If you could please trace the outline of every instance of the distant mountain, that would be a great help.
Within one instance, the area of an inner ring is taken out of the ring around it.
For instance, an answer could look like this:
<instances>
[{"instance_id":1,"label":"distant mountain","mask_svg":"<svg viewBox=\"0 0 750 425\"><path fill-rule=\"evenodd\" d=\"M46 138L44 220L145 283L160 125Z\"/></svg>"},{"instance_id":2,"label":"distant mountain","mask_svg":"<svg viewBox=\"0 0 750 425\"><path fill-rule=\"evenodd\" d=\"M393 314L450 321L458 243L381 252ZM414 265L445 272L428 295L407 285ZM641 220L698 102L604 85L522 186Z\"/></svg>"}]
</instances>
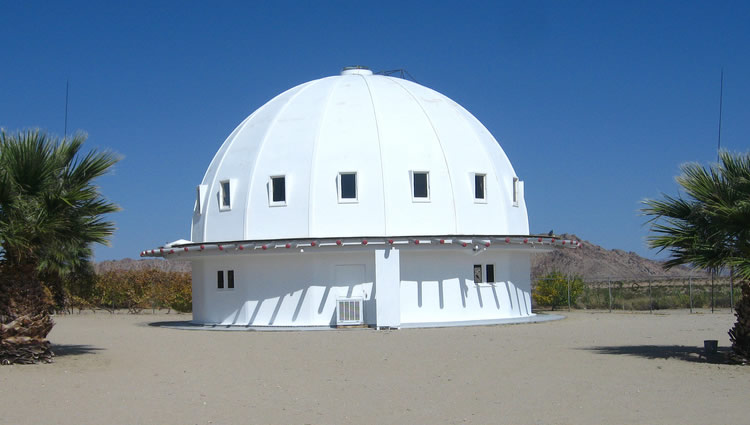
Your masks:
<instances>
[{"instance_id":1,"label":"distant mountain","mask_svg":"<svg viewBox=\"0 0 750 425\"><path fill-rule=\"evenodd\" d=\"M552 271L558 271L566 274L579 275L589 280L594 279L617 278L636 278L658 276L706 276L705 272L692 269L688 267L678 267L667 270L662 262L644 258L633 252L627 252L618 249L608 250L589 241L584 241L572 234L565 234L557 236L561 239L581 240L583 247L576 249L557 249L550 253L535 255L532 259L532 276L537 277L542 276Z\"/></svg>"},{"instance_id":2,"label":"distant mountain","mask_svg":"<svg viewBox=\"0 0 750 425\"><path fill-rule=\"evenodd\" d=\"M618 249L608 250L589 241L582 241L583 247L576 249L556 249L552 252L544 254L537 254L532 257L532 276L537 277L542 276L552 271L558 271L566 274L579 275L587 279L624 278L636 278L658 276L706 276L705 272L691 270L687 267L678 267L667 271L663 266L663 262L647 259L640 256L633 252L627 252ZM153 268L165 271L174 271L189 272L192 268L188 261L153 259L141 259L137 260L126 258L127 259L100 262L95 264L96 272L102 272L112 270L137 270ZM562 239L581 240L574 234L562 234L557 237Z\"/></svg>"}]
</instances>

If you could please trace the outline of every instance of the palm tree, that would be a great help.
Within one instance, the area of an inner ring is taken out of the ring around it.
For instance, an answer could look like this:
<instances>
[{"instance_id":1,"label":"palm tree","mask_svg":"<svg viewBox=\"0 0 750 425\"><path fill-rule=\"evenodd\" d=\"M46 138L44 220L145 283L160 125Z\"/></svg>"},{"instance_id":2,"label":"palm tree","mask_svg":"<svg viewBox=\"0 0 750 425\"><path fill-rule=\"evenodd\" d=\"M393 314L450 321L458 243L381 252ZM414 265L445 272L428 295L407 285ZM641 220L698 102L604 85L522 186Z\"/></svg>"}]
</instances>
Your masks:
<instances>
[{"instance_id":1,"label":"palm tree","mask_svg":"<svg viewBox=\"0 0 750 425\"><path fill-rule=\"evenodd\" d=\"M114 224L103 217L118 210L117 206L103 198L93 181L107 172L119 159L112 153L92 151L85 153L80 152L86 137L81 134L61 141L37 130L24 131L10 134L0 130L0 361L4 363L33 361L50 358L49 344L45 339L53 324L48 312L52 304L52 296L60 297L63 278L86 269L93 243L108 244L108 237L114 232Z\"/></svg>"},{"instance_id":2,"label":"palm tree","mask_svg":"<svg viewBox=\"0 0 750 425\"><path fill-rule=\"evenodd\" d=\"M734 351L740 355L750 358L750 270L750 154L734 154L724 151L719 154L719 162L706 168L696 163L684 164L681 168L682 174L676 178L685 195L674 197L663 194L663 200L645 199L642 212L650 217L651 229L654 234L648 238L649 247L668 251L671 255L665 266L670 267L687 264L716 271L730 266L741 280L742 297L736 308L737 321L730 333Z\"/></svg>"}]
</instances>

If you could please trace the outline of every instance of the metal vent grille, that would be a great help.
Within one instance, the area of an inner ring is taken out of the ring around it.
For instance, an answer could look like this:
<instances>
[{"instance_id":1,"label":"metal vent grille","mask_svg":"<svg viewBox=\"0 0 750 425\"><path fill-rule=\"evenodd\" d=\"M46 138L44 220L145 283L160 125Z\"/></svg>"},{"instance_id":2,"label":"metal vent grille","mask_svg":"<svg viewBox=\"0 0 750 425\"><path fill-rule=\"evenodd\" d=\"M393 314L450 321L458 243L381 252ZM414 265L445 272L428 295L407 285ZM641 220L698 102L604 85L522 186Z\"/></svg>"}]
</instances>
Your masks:
<instances>
[{"instance_id":1,"label":"metal vent grille","mask_svg":"<svg viewBox=\"0 0 750 425\"><path fill-rule=\"evenodd\" d=\"M337 300L337 325L358 325L364 323L363 316L363 310L362 306L363 302L363 298L346 298Z\"/></svg>"}]
</instances>

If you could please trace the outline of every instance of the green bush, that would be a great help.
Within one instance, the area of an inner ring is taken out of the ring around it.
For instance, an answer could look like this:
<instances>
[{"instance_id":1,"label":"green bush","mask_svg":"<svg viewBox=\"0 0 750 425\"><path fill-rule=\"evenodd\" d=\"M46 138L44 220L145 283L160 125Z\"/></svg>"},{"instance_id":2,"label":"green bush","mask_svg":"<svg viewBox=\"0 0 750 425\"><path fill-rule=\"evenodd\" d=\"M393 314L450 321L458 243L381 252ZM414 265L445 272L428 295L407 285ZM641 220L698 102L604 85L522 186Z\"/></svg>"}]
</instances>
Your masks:
<instances>
[{"instance_id":1,"label":"green bush","mask_svg":"<svg viewBox=\"0 0 750 425\"><path fill-rule=\"evenodd\" d=\"M113 312L117 309L127 308L130 313L138 313L145 308L158 309L174 309L180 312L190 312L192 308L191 281L190 274L183 272L166 272L154 269L144 270L117 270L105 272L97 275L90 299L85 300L91 305Z\"/></svg>"},{"instance_id":2,"label":"green bush","mask_svg":"<svg viewBox=\"0 0 750 425\"><path fill-rule=\"evenodd\" d=\"M567 304L569 294L571 304L575 304L578 298L584 291L584 286L582 278L575 276L569 277L557 272L551 272L537 280L536 284L532 292L532 298L538 306L546 306L551 307L553 311L558 306Z\"/></svg>"},{"instance_id":3,"label":"green bush","mask_svg":"<svg viewBox=\"0 0 750 425\"><path fill-rule=\"evenodd\" d=\"M173 309L179 312L192 312L192 286L190 274L186 273L170 272L172 273L160 272L161 274L153 287L154 292L153 301L153 305L159 308Z\"/></svg>"}]
</instances>

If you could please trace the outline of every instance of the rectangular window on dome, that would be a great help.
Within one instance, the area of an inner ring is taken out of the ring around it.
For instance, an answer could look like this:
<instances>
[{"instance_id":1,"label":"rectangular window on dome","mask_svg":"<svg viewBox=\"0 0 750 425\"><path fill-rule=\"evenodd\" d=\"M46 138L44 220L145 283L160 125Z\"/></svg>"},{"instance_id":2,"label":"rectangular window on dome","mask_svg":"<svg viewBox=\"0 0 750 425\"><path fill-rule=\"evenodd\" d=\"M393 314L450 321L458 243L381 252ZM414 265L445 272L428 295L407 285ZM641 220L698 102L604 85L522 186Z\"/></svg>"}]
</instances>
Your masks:
<instances>
[{"instance_id":1,"label":"rectangular window on dome","mask_svg":"<svg viewBox=\"0 0 750 425\"><path fill-rule=\"evenodd\" d=\"M270 179L270 206L286 206L286 181L285 176L272 176Z\"/></svg>"},{"instance_id":2,"label":"rectangular window on dome","mask_svg":"<svg viewBox=\"0 0 750 425\"><path fill-rule=\"evenodd\" d=\"M358 198L357 187L357 172L341 172L338 177L339 195L339 202L356 202Z\"/></svg>"},{"instance_id":3,"label":"rectangular window on dome","mask_svg":"<svg viewBox=\"0 0 750 425\"><path fill-rule=\"evenodd\" d=\"M480 264L475 264L474 267L474 283L481 283L483 278L482 271L482 265Z\"/></svg>"},{"instance_id":4,"label":"rectangular window on dome","mask_svg":"<svg viewBox=\"0 0 750 425\"><path fill-rule=\"evenodd\" d=\"M429 201L429 172L421 172L413 171L412 174L412 195L414 201Z\"/></svg>"},{"instance_id":5,"label":"rectangular window on dome","mask_svg":"<svg viewBox=\"0 0 750 425\"><path fill-rule=\"evenodd\" d=\"M223 270L219 270L217 273L217 288L220 289L224 289L224 274Z\"/></svg>"},{"instance_id":6,"label":"rectangular window on dome","mask_svg":"<svg viewBox=\"0 0 750 425\"><path fill-rule=\"evenodd\" d=\"M519 178L515 177L513 177L513 188L512 192L513 196L512 198L513 206L517 206L519 205L520 189L520 183Z\"/></svg>"},{"instance_id":7,"label":"rectangular window on dome","mask_svg":"<svg viewBox=\"0 0 750 425\"><path fill-rule=\"evenodd\" d=\"M234 289L234 271L232 270L228 270L227 273L227 289Z\"/></svg>"},{"instance_id":8,"label":"rectangular window on dome","mask_svg":"<svg viewBox=\"0 0 750 425\"><path fill-rule=\"evenodd\" d=\"M494 283L495 281L495 269L494 264L487 264L485 267L485 281L488 283Z\"/></svg>"},{"instance_id":9,"label":"rectangular window on dome","mask_svg":"<svg viewBox=\"0 0 750 425\"><path fill-rule=\"evenodd\" d=\"M484 174L474 173L474 197L476 201L486 201L486 175Z\"/></svg>"},{"instance_id":10,"label":"rectangular window on dome","mask_svg":"<svg viewBox=\"0 0 750 425\"><path fill-rule=\"evenodd\" d=\"M221 191L220 195L221 209L226 210L231 208L231 198L230 181L226 180L220 182Z\"/></svg>"}]
</instances>

